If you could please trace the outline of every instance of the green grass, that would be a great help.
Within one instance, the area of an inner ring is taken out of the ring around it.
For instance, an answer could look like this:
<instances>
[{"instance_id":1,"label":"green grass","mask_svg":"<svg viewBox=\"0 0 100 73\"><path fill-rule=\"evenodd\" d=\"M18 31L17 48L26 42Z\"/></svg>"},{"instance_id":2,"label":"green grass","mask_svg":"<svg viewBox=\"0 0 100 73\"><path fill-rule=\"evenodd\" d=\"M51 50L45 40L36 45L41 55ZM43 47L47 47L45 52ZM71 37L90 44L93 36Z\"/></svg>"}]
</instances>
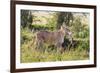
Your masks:
<instances>
[{"instance_id":1,"label":"green grass","mask_svg":"<svg viewBox=\"0 0 100 73\"><path fill-rule=\"evenodd\" d=\"M64 51L66 52L60 53L54 50L50 51L47 51L52 48L45 48L48 49L44 52L38 51L33 48L35 46L31 46L29 49L28 45L29 46L30 43L31 45L31 42L28 43L24 43L21 47L21 62L23 63L38 62L43 62L58 61L63 61L78 60L84 60L89 59L89 55L87 51L85 50L80 50L80 48L71 48L71 50L67 51L69 50ZM54 49L56 49L55 47Z\"/></svg>"},{"instance_id":2,"label":"green grass","mask_svg":"<svg viewBox=\"0 0 100 73\"><path fill-rule=\"evenodd\" d=\"M70 49L72 50L66 50L62 53L57 52L56 49L58 49L53 47L53 48L48 47L50 48L46 47L44 52L43 52L39 50L38 51L35 49L33 48L38 45L30 45L32 44L34 40L32 40L34 35L33 33L26 29L23 29L21 33L21 38L24 38L23 40L21 39L21 43L22 41L21 46L21 59L20 57L21 63L25 63L38 62L43 62L58 61L64 61L79 60L85 60L89 59L89 52L86 50L89 49L89 40L84 40L78 39L76 40L80 40L82 41L78 43L77 47L73 48ZM85 42L82 42L83 41Z\"/></svg>"}]
</instances>

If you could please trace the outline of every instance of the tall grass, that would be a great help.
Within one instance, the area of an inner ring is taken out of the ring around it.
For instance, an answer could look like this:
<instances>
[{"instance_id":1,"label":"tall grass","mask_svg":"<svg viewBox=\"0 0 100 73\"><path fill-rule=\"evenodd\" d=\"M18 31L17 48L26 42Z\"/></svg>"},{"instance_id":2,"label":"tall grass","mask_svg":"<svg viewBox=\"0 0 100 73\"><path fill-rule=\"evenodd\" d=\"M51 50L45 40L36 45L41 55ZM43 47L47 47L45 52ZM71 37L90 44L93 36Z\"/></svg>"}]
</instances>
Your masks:
<instances>
[{"instance_id":1,"label":"tall grass","mask_svg":"<svg viewBox=\"0 0 100 73\"><path fill-rule=\"evenodd\" d=\"M75 47L73 47L69 50L68 51L66 46L66 50L62 53L57 52L56 49L58 48L54 47L49 47L43 48L44 50L44 52L43 52L39 50L34 49L35 46L38 46L36 45L29 45L32 44L34 40L33 39L34 33L33 33L29 30L26 28L24 29L22 29L21 36L21 38L24 38L20 40L22 41L21 45L21 62L24 63L39 62L43 62L58 61L63 61L78 60L84 60L89 59L89 52L87 51L89 48L89 40L84 40L83 42L79 42L77 46Z\"/></svg>"}]
</instances>

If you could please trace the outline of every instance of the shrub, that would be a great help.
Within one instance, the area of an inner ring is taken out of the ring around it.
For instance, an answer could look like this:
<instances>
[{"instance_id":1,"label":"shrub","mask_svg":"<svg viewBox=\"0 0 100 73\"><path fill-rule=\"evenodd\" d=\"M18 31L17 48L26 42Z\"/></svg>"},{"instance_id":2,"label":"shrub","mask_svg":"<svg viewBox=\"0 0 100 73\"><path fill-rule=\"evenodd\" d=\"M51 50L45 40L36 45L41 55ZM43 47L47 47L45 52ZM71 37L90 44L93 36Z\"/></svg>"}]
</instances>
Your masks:
<instances>
[{"instance_id":1,"label":"shrub","mask_svg":"<svg viewBox=\"0 0 100 73\"><path fill-rule=\"evenodd\" d=\"M40 24L42 25L32 25L32 28L35 30L49 30L53 31L55 28L56 27L46 25Z\"/></svg>"},{"instance_id":2,"label":"shrub","mask_svg":"<svg viewBox=\"0 0 100 73\"><path fill-rule=\"evenodd\" d=\"M84 40L80 40L78 44L78 46L77 46L80 51L83 50L87 50L88 51L90 46L89 45L89 39L82 39Z\"/></svg>"},{"instance_id":3,"label":"shrub","mask_svg":"<svg viewBox=\"0 0 100 73\"><path fill-rule=\"evenodd\" d=\"M28 28L21 28L21 43L25 43L23 42L28 41L32 40L33 34Z\"/></svg>"}]
</instances>

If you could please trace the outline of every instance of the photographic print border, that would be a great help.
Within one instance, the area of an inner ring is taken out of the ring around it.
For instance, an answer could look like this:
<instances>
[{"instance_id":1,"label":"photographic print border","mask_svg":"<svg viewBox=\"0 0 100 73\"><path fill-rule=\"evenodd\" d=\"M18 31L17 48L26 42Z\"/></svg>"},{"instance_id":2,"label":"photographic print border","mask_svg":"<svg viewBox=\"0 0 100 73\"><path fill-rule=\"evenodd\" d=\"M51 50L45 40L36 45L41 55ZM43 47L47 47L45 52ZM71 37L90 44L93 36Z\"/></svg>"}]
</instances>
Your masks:
<instances>
[{"instance_id":1,"label":"photographic print border","mask_svg":"<svg viewBox=\"0 0 100 73\"><path fill-rule=\"evenodd\" d=\"M40 2L35 2L31 1L33 2L29 1L11 1L11 13L10 11L11 15L11 28L10 32L11 30L11 35L10 40L11 38L11 44L10 42L11 46L10 44L11 48L11 52L10 50L11 54L11 58L10 65L11 63L10 70L12 73L15 72L21 72L34 71L38 71L49 70L53 70L66 69L70 69L81 68L85 68L96 67L96 6L92 5L83 5L73 4L69 4L55 3ZM16 22L15 24L16 20L16 5L18 4L25 5L29 5L44 6L59 7L65 7L80 8L93 9L94 11L94 24L93 22L94 26L94 41L93 39L94 43L94 64L85 65L81 65L69 66L59 66L55 67L57 66L53 67L46 67L34 68L30 68L16 69L16 49L15 51L16 47L16 24L15 26Z\"/></svg>"}]
</instances>

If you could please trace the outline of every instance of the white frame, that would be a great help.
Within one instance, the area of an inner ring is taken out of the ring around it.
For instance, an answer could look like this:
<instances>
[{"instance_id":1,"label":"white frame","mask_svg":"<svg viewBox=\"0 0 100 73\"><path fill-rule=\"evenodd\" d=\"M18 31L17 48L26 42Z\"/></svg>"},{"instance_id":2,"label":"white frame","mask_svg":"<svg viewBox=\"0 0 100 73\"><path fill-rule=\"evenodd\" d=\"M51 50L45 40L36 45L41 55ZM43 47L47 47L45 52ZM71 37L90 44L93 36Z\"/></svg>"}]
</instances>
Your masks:
<instances>
[{"instance_id":1,"label":"white frame","mask_svg":"<svg viewBox=\"0 0 100 73\"><path fill-rule=\"evenodd\" d=\"M15 48L16 52L16 68L19 69L23 68L21 69L26 68L33 68L48 67L63 66L68 66L83 65L87 65L88 64L89 65L94 64L94 40L93 42L94 38L94 10L93 9L79 8L65 7L58 7L44 6L30 5L22 5L18 4L17 6L16 4L16 15L15 13L16 17L16 21L15 19L16 23L15 21L16 29L16 50ZM71 12L86 12L90 13L90 18L89 16L90 20L90 26L89 24L90 28L90 55L89 53L90 59L89 60L85 60L71 61L64 61L58 62L60 61L56 62L44 62L34 63L36 62L32 63L20 63L20 24L21 26L20 22L21 18L20 20L20 11L21 9L30 10L45 10L49 11L47 10L52 11L56 11Z\"/></svg>"}]
</instances>

